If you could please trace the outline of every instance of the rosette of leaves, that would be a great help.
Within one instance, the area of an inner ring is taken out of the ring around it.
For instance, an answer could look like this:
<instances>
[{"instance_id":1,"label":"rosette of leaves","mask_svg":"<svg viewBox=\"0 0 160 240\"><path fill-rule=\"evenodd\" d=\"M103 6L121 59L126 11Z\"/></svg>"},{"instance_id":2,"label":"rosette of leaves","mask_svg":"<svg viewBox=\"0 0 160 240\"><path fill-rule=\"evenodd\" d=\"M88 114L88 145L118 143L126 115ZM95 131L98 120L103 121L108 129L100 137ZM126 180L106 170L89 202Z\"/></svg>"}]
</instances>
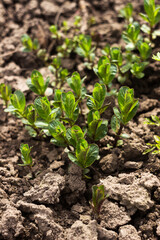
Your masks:
<instances>
[{"instance_id":1,"label":"rosette of leaves","mask_svg":"<svg viewBox=\"0 0 160 240\"><path fill-rule=\"evenodd\" d=\"M68 155L69 159L77 165L83 169L83 174L88 178L86 175L89 171L88 167L90 167L95 161L99 159L99 149L97 145L95 144L88 144L88 142L84 139L80 139L77 144L76 146L76 150L73 152L69 152Z\"/></svg>"},{"instance_id":2,"label":"rosette of leaves","mask_svg":"<svg viewBox=\"0 0 160 240\"><path fill-rule=\"evenodd\" d=\"M34 50L38 50L39 48L39 44L37 39L32 40L30 36L27 34L23 34L21 38L22 46L23 44L22 51L25 52L30 52Z\"/></svg>"},{"instance_id":3,"label":"rosette of leaves","mask_svg":"<svg viewBox=\"0 0 160 240\"><path fill-rule=\"evenodd\" d=\"M126 30L122 32L122 37L126 44L126 50L130 51L135 49L136 47L137 42L140 40L142 40L142 38L140 34L140 24L137 22L133 22L128 25Z\"/></svg>"},{"instance_id":4,"label":"rosette of leaves","mask_svg":"<svg viewBox=\"0 0 160 240\"><path fill-rule=\"evenodd\" d=\"M44 79L42 75L39 71L35 70L33 72L32 70L31 78L27 79L27 84L30 90L37 94L41 96L44 96L49 84L50 79L48 76L45 82ZM52 92L50 88L51 93L50 94L51 96Z\"/></svg>"},{"instance_id":5,"label":"rosette of leaves","mask_svg":"<svg viewBox=\"0 0 160 240\"><path fill-rule=\"evenodd\" d=\"M91 110L88 115L87 120L88 125L87 134L93 141L98 141L104 137L106 136L108 129L108 122L107 120L103 120L101 119L99 111Z\"/></svg>"},{"instance_id":6,"label":"rosette of leaves","mask_svg":"<svg viewBox=\"0 0 160 240\"><path fill-rule=\"evenodd\" d=\"M138 100L134 98L134 90L129 88L130 87L123 86L125 87L121 87L118 93L118 103L119 109L115 107L113 108L114 114L111 120L111 126L112 130L116 133L116 137L115 139L114 146L115 148L120 137L129 137L125 135L121 135L123 128L130 120L132 120L136 113L139 106L139 104Z\"/></svg>"},{"instance_id":7,"label":"rosette of leaves","mask_svg":"<svg viewBox=\"0 0 160 240\"><path fill-rule=\"evenodd\" d=\"M160 22L160 7L159 5L155 5L155 1L153 0L144 0L144 6L145 14L141 13L140 12L140 16L149 24L149 26L145 24L142 25L141 30L149 35L149 41L152 42L153 38L156 38L156 36L160 36L160 31L158 30L156 30L154 31L155 26Z\"/></svg>"},{"instance_id":8,"label":"rosette of leaves","mask_svg":"<svg viewBox=\"0 0 160 240\"><path fill-rule=\"evenodd\" d=\"M133 22L132 12L133 14L133 7L131 3L127 3L124 8L123 8L120 10L119 17L125 18L125 19L128 25L129 24Z\"/></svg>"},{"instance_id":9,"label":"rosette of leaves","mask_svg":"<svg viewBox=\"0 0 160 240\"><path fill-rule=\"evenodd\" d=\"M70 92L64 93L61 94L62 102L62 108L64 113L64 117L60 118L64 121L67 122L72 126L73 126L77 119L79 114L79 105L78 107L79 100L76 101L75 97L73 93L74 92L68 91Z\"/></svg>"},{"instance_id":10,"label":"rosette of leaves","mask_svg":"<svg viewBox=\"0 0 160 240\"><path fill-rule=\"evenodd\" d=\"M0 98L2 98L5 104L6 108L8 107L8 103L10 99L10 94L11 96L12 91L11 87L8 85L3 84L5 83L1 83L0 86Z\"/></svg>"},{"instance_id":11,"label":"rosette of leaves","mask_svg":"<svg viewBox=\"0 0 160 240\"><path fill-rule=\"evenodd\" d=\"M95 58L95 52L94 54L95 48L94 46L92 49L92 41L91 36L82 34L80 34L78 38L78 45L75 50L78 55L87 59L87 62L84 63L85 66L90 69L92 68L93 62Z\"/></svg>"},{"instance_id":12,"label":"rosette of leaves","mask_svg":"<svg viewBox=\"0 0 160 240\"><path fill-rule=\"evenodd\" d=\"M106 96L106 88L104 84L95 83L93 91L92 96L88 95L85 96L88 96L87 103L87 105L90 111L91 110L98 111L100 115L108 108L109 104L104 104L104 103Z\"/></svg>"},{"instance_id":13,"label":"rosette of leaves","mask_svg":"<svg viewBox=\"0 0 160 240\"><path fill-rule=\"evenodd\" d=\"M95 73L98 77L102 83L106 85L107 89L111 86L111 84L117 73L117 67L115 63L111 63L108 57L106 56L104 56L100 58L98 62L98 66L94 68L94 71Z\"/></svg>"},{"instance_id":14,"label":"rosette of leaves","mask_svg":"<svg viewBox=\"0 0 160 240\"><path fill-rule=\"evenodd\" d=\"M72 76L69 78L67 78L67 82L70 87L74 92L77 99L83 99L85 96L86 92L86 88L84 87L83 86L83 82L85 78L85 76L82 80L78 72L73 72Z\"/></svg>"}]
</instances>

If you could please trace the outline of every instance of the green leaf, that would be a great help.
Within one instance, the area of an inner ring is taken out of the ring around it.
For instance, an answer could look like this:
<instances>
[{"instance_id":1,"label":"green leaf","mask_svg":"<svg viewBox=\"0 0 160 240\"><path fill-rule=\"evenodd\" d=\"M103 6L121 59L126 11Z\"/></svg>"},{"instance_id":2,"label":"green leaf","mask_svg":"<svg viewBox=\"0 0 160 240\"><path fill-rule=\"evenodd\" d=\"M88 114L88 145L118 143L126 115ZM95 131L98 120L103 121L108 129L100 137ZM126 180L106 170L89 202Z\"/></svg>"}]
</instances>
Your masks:
<instances>
[{"instance_id":1,"label":"green leaf","mask_svg":"<svg viewBox=\"0 0 160 240\"><path fill-rule=\"evenodd\" d=\"M76 119L74 118L78 117L79 110L78 105L78 101L75 101L75 97L73 93L72 92L68 92L66 93L62 93L62 100L63 106L66 116L67 117L72 120L76 121ZM76 114L74 116L74 114L76 110Z\"/></svg>"},{"instance_id":2,"label":"green leaf","mask_svg":"<svg viewBox=\"0 0 160 240\"><path fill-rule=\"evenodd\" d=\"M95 144L91 144L90 143L89 148L87 152L86 157L85 168L87 168L93 164L98 158L99 154L99 147Z\"/></svg>"},{"instance_id":3,"label":"green leaf","mask_svg":"<svg viewBox=\"0 0 160 240\"><path fill-rule=\"evenodd\" d=\"M59 121L57 120L53 120L53 121L49 123L48 128L50 133L54 138L56 140L51 139L53 140L50 142L54 143L58 143L62 145L63 146L68 146L68 144L66 140L66 129L64 125Z\"/></svg>"},{"instance_id":4,"label":"green leaf","mask_svg":"<svg viewBox=\"0 0 160 240\"><path fill-rule=\"evenodd\" d=\"M25 109L26 102L24 94L20 91L18 90L17 90L13 93L15 94L11 94L10 97L11 104L13 105L14 109L20 111L18 112L23 113Z\"/></svg>"},{"instance_id":5,"label":"green leaf","mask_svg":"<svg viewBox=\"0 0 160 240\"><path fill-rule=\"evenodd\" d=\"M50 116L51 110L50 103L48 99L46 98L48 97L39 97L37 98L36 98L34 102L34 106L39 115L42 119L46 120L46 122L50 122L52 118L51 114Z\"/></svg>"},{"instance_id":6,"label":"green leaf","mask_svg":"<svg viewBox=\"0 0 160 240\"><path fill-rule=\"evenodd\" d=\"M28 165L31 166L33 165L32 158L30 154L31 148L29 148L28 144L21 144L20 148L21 154L21 158L23 162L23 165L26 166Z\"/></svg>"},{"instance_id":7,"label":"green leaf","mask_svg":"<svg viewBox=\"0 0 160 240\"><path fill-rule=\"evenodd\" d=\"M23 46L22 51L24 52L28 52L32 51L33 47L33 43L31 37L30 39L29 35L25 34L23 34L21 38L21 39Z\"/></svg>"},{"instance_id":8,"label":"green leaf","mask_svg":"<svg viewBox=\"0 0 160 240\"><path fill-rule=\"evenodd\" d=\"M111 127L114 132L117 133L120 127L120 122L114 114L111 119Z\"/></svg>"},{"instance_id":9,"label":"green leaf","mask_svg":"<svg viewBox=\"0 0 160 240\"><path fill-rule=\"evenodd\" d=\"M82 81L78 72L74 72L71 77L67 79L67 82L69 85L73 90L78 98L80 98L82 93Z\"/></svg>"}]
</instances>

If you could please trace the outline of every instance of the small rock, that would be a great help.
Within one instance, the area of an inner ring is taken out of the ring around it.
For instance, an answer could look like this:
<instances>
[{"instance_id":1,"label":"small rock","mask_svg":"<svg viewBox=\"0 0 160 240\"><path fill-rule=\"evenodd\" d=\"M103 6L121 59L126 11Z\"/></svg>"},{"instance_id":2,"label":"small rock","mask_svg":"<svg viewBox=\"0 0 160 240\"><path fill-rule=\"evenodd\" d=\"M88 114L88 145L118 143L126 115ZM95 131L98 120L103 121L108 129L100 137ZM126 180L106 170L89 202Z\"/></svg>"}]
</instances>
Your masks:
<instances>
[{"instance_id":1,"label":"small rock","mask_svg":"<svg viewBox=\"0 0 160 240\"><path fill-rule=\"evenodd\" d=\"M160 219L158 219L157 222L157 227L156 232L159 237L160 235Z\"/></svg>"},{"instance_id":2,"label":"small rock","mask_svg":"<svg viewBox=\"0 0 160 240\"><path fill-rule=\"evenodd\" d=\"M117 168L117 166L118 158L116 154L109 154L107 155L101 159L99 163L101 168L103 172L108 173L113 173Z\"/></svg>"},{"instance_id":3,"label":"small rock","mask_svg":"<svg viewBox=\"0 0 160 240\"><path fill-rule=\"evenodd\" d=\"M50 169L53 170L57 169L63 166L64 166L64 161L55 161L50 165Z\"/></svg>"},{"instance_id":4,"label":"small rock","mask_svg":"<svg viewBox=\"0 0 160 240\"><path fill-rule=\"evenodd\" d=\"M54 204L58 202L59 202L59 198L61 190L63 190L65 185L65 181L64 177L56 173L47 173L43 178L40 184L33 187L28 191L24 193L24 196L32 202L37 201L41 203Z\"/></svg>"},{"instance_id":5,"label":"small rock","mask_svg":"<svg viewBox=\"0 0 160 240\"><path fill-rule=\"evenodd\" d=\"M143 163L142 161L138 162L128 161L126 163L125 161L124 167L128 169L140 169L142 167Z\"/></svg>"},{"instance_id":6,"label":"small rock","mask_svg":"<svg viewBox=\"0 0 160 240\"><path fill-rule=\"evenodd\" d=\"M47 16L52 16L56 15L59 9L59 5L58 7L54 2L50 2L46 0L45 0L41 2L41 5L40 3L43 13Z\"/></svg>"},{"instance_id":7,"label":"small rock","mask_svg":"<svg viewBox=\"0 0 160 240\"><path fill-rule=\"evenodd\" d=\"M120 227L119 232L119 240L141 240L140 236L139 236L137 231L135 227L131 225L127 225Z\"/></svg>"},{"instance_id":8,"label":"small rock","mask_svg":"<svg viewBox=\"0 0 160 240\"><path fill-rule=\"evenodd\" d=\"M103 240L117 240L118 238L118 234L115 232L111 230L108 230L104 228L100 227L97 228L98 234L98 239Z\"/></svg>"},{"instance_id":9,"label":"small rock","mask_svg":"<svg viewBox=\"0 0 160 240\"><path fill-rule=\"evenodd\" d=\"M126 212L124 207L119 207L118 204L113 203L107 200L105 200L101 208L101 213L100 211L101 217L101 221L100 225L105 228L114 229L115 229L119 226L121 226L129 222L131 219L127 212Z\"/></svg>"},{"instance_id":10,"label":"small rock","mask_svg":"<svg viewBox=\"0 0 160 240\"><path fill-rule=\"evenodd\" d=\"M82 221L77 220L71 227L71 228L66 231L66 240L92 240L98 240L97 225L96 221L95 220L91 221L90 222L88 225L82 223Z\"/></svg>"}]
</instances>

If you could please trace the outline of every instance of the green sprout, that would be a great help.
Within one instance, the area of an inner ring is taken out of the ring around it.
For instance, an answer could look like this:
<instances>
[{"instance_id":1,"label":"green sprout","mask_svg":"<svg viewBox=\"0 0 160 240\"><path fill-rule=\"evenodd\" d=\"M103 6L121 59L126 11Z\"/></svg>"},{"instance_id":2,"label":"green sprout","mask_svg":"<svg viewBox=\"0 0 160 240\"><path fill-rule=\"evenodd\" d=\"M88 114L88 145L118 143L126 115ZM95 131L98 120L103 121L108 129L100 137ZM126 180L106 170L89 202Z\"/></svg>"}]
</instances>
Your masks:
<instances>
[{"instance_id":1,"label":"green sprout","mask_svg":"<svg viewBox=\"0 0 160 240\"><path fill-rule=\"evenodd\" d=\"M0 86L0 98L2 98L5 104L6 108L8 107L8 103L10 99L10 94L11 96L12 91L11 87L8 85L3 84L5 83L1 83Z\"/></svg>"},{"instance_id":2,"label":"green sprout","mask_svg":"<svg viewBox=\"0 0 160 240\"><path fill-rule=\"evenodd\" d=\"M160 137L156 135L154 135L154 141L157 143L151 144L152 143L147 143L148 146L150 146L150 148L146 149L143 154L146 154L152 152L152 154L160 154ZM159 127L160 127L160 118L157 116L151 116L151 118L146 118L144 123L150 125L155 125Z\"/></svg>"},{"instance_id":3,"label":"green sprout","mask_svg":"<svg viewBox=\"0 0 160 240\"><path fill-rule=\"evenodd\" d=\"M132 14L133 12L133 7L131 3L127 3L124 8L121 9L119 15L120 17L125 18L125 19L128 25L129 24L133 22Z\"/></svg>"},{"instance_id":4,"label":"green sprout","mask_svg":"<svg viewBox=\"0 0 160 240\"><path fill-rule=\"evenodd\" d=\"M149 35L149 40L152 44L153 38L156 38L157 34L158 36L160 35L160 31L154 31L155 27L160 21L160 7L159 5L155 5L155 1L153 0L144 0L144 9L146 14L140 13L140 15L149 25L149 26L145 24L142 25L141 30Z\"/></svg>"},{"instance_id":5,"label":"green sprout","mask_svg":"<svg viewBox=\"0 0 160 240\"><path fill-rule=\"evenodd\" d=\"M75 50L78 55L85 58L87 61L85 62L85 66L89 69L91 69L92 68L95 57L95 52L94 54L95 48L94 46L92 49L92 40L90 36L88 35L86 35L80 34L78 40L78 46Z\"/></svg>"},{"instance_id":6,"label":"green sprout","mask_svg":"<svg viewBox=\"0 0 160 240\"><path fill-rule=\"evenodd\" d=\"M100 216L100 211L103 203L106 199L108 196L105 195L104 185L100 185L98 186L94 185L93 187L92 185L92 201L90 202L93 212L94 216L96 220L99 220Z\"/></svg>"},{"instance_id":7,"label":"green sprout","mask_svg":"<svg viewBox=\"0 0 160 240\"><path fill-rule=\"evenodd\" d=\"M159 61L160 61L160 52L158 52L157 55L153 55L152 58L153 59Z\"/></svg>"},{"instance_id":8,"label":"green sprout","mask_svg":"<svg viewBox=\"0 0 160 240\"><path fill-rule=\"evenodd\" d=\"M45 82L42 75L39 71L35 70L33 72L32 70L31 78L27 79L27 84L30 90L41 96L44 96L49 84L50 79L48 76Z\"/></svg>"},{"instance_id":9,"label":"green sprout","mask_svg":"<svg viewBox=\"0 0 160 240\"><path fill-rule=\"evenodd\" d=\"M21 158L23 163L21 164L17 164L20 166L24 166L28 167L30 172L33 178L34 176L35 178L35 175L33 171L32 172L32 167L34 163L33 162L32 158L30 154L32 147L29 147L28 144L21 144L20 148L21 154Z\"/></svg>"},{"instance_id":10,"label":"green sprout","mask_svg":"<svg viewBox=\"0 0 160 240\"><path fill-rule=\"evenodd\" d=\"M38 50L39 48L39 44L37 39L32 40L30 36L26 34L23 34L21 38L22 46L23 44L22 51L25 52L30 52L34 50Z\"/></svg>"},{"instance_id":11,"label":"green sprout","mask_svg":"<svg viewBox=\"0 0 160 240\"><path fill-rule=\"evenodd\" d=\"M109 90L109 89L113 80L115 77L117 73L117 68L116 64L111 62L109 58L106 56L104 56L100 58L98 62L98 66L94 68L94 71L95 73L98 77L102 83L106 85L108 92Z\"/></svg>"},{"instance_id":12,"label":"green sprout","mask_svg":"<svg viewBox=\"0 0 160 240\"><path fill-rule=\"evenodd\" d=\"M55 85L57 89L58 88L61 88L64 84L65 83L67 78L69 74L68 70L64 68L61 67L61 59L58 57L54 57L56 58L53 58L52 64L48 67L51 72L52 73L53 73L55 77L55 82L51 85Z\"/></svg>"},{"instance_id":13,"label":"green sprout","mask_svg":"<svg viewBox=\"0 0 160 240\"><path fill-rule=\"evenodd\" d=\"M139 106L139 104L138 100L134 98L134 90L124 86L125 87L121 87L118 93L118 101L119 109L115 107L113 108L114 114L111 120L111 127L112 129L116 134L114 145L114 147L116 147L119 140L120 139L123 128L135 115Z\"/></svg>"}]
</instances>

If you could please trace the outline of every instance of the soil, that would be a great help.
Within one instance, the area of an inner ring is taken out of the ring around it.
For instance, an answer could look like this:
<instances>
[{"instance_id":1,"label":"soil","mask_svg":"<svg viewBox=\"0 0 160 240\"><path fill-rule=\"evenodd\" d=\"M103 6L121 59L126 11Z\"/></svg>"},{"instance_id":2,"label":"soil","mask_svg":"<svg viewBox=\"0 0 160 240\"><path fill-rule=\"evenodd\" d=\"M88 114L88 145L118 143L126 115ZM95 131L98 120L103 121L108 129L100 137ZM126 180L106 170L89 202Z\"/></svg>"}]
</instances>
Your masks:
<instances>
[{"instance_id":1,"label":"soil","mask_svg":"<svg viewBox=\"0 0 160 240\"><path fill-rule=\"evenodd\" d=\"M84 179L80 168L70 162L63 148L56 147L47 140L37 139L30 137L21 120L12 115L5 113L2 101L0 100L0 228L0 240L59 240L63 239L70 240L112 240L116 239L125 240L158 240L160 236L160 156L151 154L143 155L147 142L153 143L153 134L160 134L159 127L144 125L144 119L153 115L160 116L160 86L159 82L160 70L159 62L152 61L145 71L145 77L141 79L130 78L129 87L134 88L136 97L139 98L140 106L134 119L125 127L124 132L130 134L130 139L125 140L122 147L112 149L108 148L106 143L113 140L113 136L110 132L106 138L100 141L100 160L95 162L91 171L91 179ZM46 76L50 74L46 66L31 53L21 53L21 35L27 33L32 37L38 38L42 47L49 48L51 41L49 30L49 25L56 23L60 26L63 20L73 22L74 16L82 15L83 31L87 34L95 32L100 39L98 48L104 47L108 43L114 46L124 46L121 35L125 23L118 15L120 9L127 3L123 0L94 0L90 1L38 0L0 0L0 83L10 84L13 90L18 89L24 92L28 103L36 96L30 93L25 82L35 68ZM103 205L100 215L100 221L94 220L90 205L92 185L102 183L109 196ZM71 72L78 70L81 76L87 75L86 83L88 92L92 91L93 85L97 80L96 76L90 71L82 67L82 59L74 55L63 60L62 65ZM21 160L19 148L21 143L27 143L33 147L31 152L35 162L33 168L36 178L31 179L28 169L20 167ZM143 1L133 1L135 19L142 23L138 13L143 10ZM90 16L94 16L96 21L90 28L86 28L86 18ZM155 41L154 54L159 51L159 37ZM104 117L109 118L112 114L110 108ZM119 88L120 85L115 78L114 86ZM54 56L56 46L52 46L52 53ZM109 100L114 103L114 98ZM85 9L81 6L85 3Z\"/></svg>"}]
</instances>

